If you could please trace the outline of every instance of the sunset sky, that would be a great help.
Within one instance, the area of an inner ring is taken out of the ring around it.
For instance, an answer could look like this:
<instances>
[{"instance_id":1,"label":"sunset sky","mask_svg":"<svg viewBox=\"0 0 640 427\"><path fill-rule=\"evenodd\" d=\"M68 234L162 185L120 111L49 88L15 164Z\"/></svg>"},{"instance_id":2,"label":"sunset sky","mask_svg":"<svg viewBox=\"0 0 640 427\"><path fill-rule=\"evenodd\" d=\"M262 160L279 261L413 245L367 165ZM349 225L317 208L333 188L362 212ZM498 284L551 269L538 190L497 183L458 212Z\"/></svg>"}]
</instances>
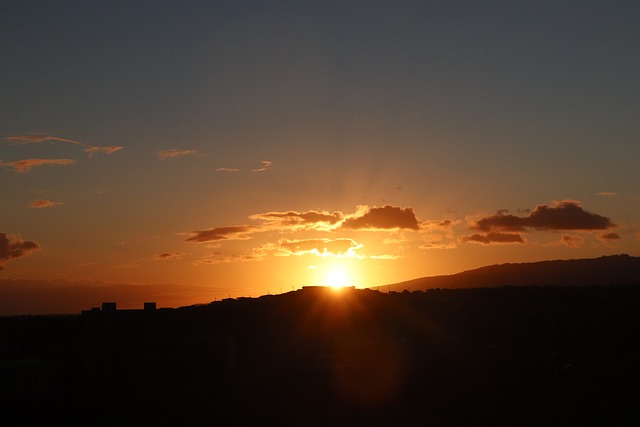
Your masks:
<instances>
[{"instance_id":1,"label":"sunset sky","mask_svg":"<svg viewBox=\"0 0 640 427\"><path fill-rule=\"evenodd\" d=\"M0 313L77 311L76 305L61 306L82 293L80 304L98 305L106 299L134 306L148 300L167 307L207 302L220 298L264 295L337 280L359 287L383 285L420 277L454 273L490 264L594 257L624 253L640 257L640 3L633 1L106 1L7 1L0 3L0 300ZM6 306L23 296L22 305Z\"/></svg>"}]
</instances>

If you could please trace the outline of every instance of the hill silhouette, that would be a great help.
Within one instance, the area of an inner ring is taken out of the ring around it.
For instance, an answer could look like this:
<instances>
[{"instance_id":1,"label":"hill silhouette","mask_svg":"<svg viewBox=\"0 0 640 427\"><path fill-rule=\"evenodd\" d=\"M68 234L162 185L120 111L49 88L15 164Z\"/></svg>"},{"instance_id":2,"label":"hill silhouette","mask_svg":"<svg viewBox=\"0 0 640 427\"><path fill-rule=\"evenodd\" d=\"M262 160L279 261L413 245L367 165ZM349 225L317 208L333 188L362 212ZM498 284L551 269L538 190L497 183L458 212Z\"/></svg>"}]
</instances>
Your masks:
<instances>
[{"instance_id":1,"label":"hill silhouette","mask_svg":"<svg viewBox=\"0 0 640 427\"><path fill-rule=\"evenodd\" d=\"M571 280L569 285L501 286L386 293L370 289L309 287L279 295L221 300L202 305L158 309L150 303L137 310L119 310L114 302L71 316L20 316L0 318L0 408L9 425L30 425L165 426L249 425L312 426L447 426L636 425L640 418L635 408L637 395L631 388L640 381L640 285L623 283L583 284ZM605 257L586 264L625 265L627 257Z\"/></svg>"},{"instance_id":2,"label":"hill silhouette","mask_svg":"<svg viewBox=\"0 0 640 427\"><path fill-rule=\"evenodd\" d=\"M613 284L640 284L640 258L623 254L589 259L556 260L526 263L512 263L488 266L451 275L445 275L419 278L397 283L371 288L384 291L423 290L434 288L446 288L450 289L509 286L555 285L568 286L606 285Z\"/></svg>"}]
</instances>

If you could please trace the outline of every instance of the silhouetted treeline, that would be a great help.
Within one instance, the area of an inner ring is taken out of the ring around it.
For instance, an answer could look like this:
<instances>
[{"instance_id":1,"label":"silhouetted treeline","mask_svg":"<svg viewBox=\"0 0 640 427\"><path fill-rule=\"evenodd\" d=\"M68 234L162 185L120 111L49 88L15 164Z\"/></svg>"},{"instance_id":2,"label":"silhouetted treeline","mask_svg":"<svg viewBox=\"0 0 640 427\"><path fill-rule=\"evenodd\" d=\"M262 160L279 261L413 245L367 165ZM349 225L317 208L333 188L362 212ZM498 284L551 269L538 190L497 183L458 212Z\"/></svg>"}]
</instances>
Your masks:
<instances>
[{"instance_id":1,"label":"silhouetted treeline","mask_svg":"<svg viewBox=\"0 0 640 427\"><path fill-rule=\"evenodd\" d=\"M391 293L348 288L340 290L312 287L280 295L225 300L203 305L170 309L118 310L111 304L73 316L53 316L0 318L0 370L2 411L14 425L40 425L57 420L69 425L312 425L461 425L619 425L637 422L635 389L639 377L640 285L575 287L529 286Z\"/></svg>"}]
</instances>

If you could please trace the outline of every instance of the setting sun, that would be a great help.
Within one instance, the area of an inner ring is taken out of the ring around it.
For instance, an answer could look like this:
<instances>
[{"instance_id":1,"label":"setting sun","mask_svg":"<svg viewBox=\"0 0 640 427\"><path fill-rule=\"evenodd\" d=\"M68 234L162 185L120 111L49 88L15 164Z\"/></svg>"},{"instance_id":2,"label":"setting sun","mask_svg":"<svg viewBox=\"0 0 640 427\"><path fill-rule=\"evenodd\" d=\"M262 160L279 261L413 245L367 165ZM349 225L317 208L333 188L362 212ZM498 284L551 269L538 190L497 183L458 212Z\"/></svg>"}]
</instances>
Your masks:
<instances>
[{"instance_id":1,"label":"setting sun","mask_svg":"<svg viewBox=\"0 0 640 427\"><path fill-rule=\"evenodd\" d=\"M351 278L347 271L343 267L333 266L326 274L325 279L326 285L336 288L340 288L345 287L350 285Z\"/></svg>"}]
</instances>

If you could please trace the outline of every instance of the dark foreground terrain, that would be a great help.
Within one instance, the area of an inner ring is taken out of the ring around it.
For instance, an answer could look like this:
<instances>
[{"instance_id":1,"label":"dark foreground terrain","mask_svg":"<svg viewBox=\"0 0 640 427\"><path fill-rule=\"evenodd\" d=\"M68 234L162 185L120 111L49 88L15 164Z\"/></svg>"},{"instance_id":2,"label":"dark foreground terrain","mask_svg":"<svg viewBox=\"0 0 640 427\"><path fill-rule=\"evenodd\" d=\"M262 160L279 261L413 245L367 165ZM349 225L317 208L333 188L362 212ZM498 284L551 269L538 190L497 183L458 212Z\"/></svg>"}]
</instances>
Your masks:
<instances>
[{"instance_id":1,"label":"dark foreground terrain","mask_svg":"<svg viewBox=\"0 0 640 427\"><path fill-rule=\"evenodd\" d=\"M307 288L281 295L223 300L206 305L169 309L116 310L112 304L74 316L40 316L0 318L0 398L2 425L156 426L161 425L312 425L415 426L637 425L640 417L637 412L640 350L640 285L608 286L531 286L427 291L384 294L374 290Z\"/></svg>"}]
</instances>

